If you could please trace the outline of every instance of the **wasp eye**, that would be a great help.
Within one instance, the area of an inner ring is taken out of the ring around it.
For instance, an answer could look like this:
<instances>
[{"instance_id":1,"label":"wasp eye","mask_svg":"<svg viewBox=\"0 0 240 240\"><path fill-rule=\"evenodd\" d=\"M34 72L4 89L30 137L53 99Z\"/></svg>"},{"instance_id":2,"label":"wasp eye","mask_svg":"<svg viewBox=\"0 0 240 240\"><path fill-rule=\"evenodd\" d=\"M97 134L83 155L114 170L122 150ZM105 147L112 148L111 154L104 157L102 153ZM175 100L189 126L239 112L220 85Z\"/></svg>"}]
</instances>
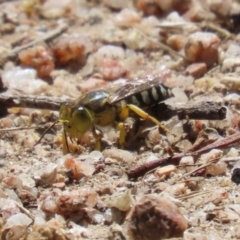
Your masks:
<instances>
[{"instance_id":1,"label":"wasp eye","mask_svg":"<svg viewBox=\"0 0 240 240\"><path fill-rule=\"evenodd\" d=\"M87 131L91 125L91 116L89 114L87 109L83 107L79 107L73 112L72 119L72 125L76 127L74 128L79 132L83 133Z\"/></svg>"},{"instance_id":2,"label":"wasp eye","mask_svg":"<svg viewBox=\"0 0 240 240\"><path fill-rule=\"evenodd\" d=\"M75 112L76 115L83 118L87 118L88 116L86 109L83 107L78 107L76 111Z\"/></svg>"},{"instance_id":3,"label":"wasp eye","mask_svg":"<svg viewBox=\"0 0 240 240\"><path fill-rule=\"evenodd\" d=\"M86 109L87 108L85 108L81 106L82 107L78 107L73 113L73 118L77 120L78 121L80 121L81 118L81 121L88 121L89 117L88 112Z\"/></svg>"}]
</instances>

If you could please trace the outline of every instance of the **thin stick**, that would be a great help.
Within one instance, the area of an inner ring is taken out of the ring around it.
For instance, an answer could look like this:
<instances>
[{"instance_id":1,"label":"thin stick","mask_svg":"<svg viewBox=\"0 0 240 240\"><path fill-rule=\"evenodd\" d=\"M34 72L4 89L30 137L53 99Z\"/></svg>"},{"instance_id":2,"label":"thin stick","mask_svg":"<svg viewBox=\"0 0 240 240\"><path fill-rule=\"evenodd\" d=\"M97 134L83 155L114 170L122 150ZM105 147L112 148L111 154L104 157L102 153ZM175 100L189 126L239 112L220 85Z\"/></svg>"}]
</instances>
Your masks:
<instances>
[{"instance_id":1,"label":"thin stick","mask_svg":"<svg viewBox=\"0 0 240 240\"><path fill-rule=\"evenodd\" d=\"M0 56L0 65L2 65L9 59L7 58L12 58L16 57L18 53L27 48L34 46L34 45L44 41L48 41L56 37L61 34L65 31L67 30L68 26L64 24L54 30L47 33L42 36L41 37L34 40L22 46L18 47L15 48L9 51L6 55L2 56Z\"/></svg>"},{"instance_id":2,"label":"thin stick","mask_svg":"<svg viewBox=\"0 0 240 240\"><path fill-rule=\"evenodd\" d=\"M4 106L5 108L20 107L41 109L58 110L60 109L61 105L72 102L75 100L73 99L65 96L65 97L58 98L60 97L44 96L34 96L24 95L18 96L14 95L10 95L6 93L2 93L4 94L0 94L0 106Z\"/></svg>"},{"instance_id":3,"label":"thin stick","mask_svg":"<svg viewBox=\"0 0 240 240\"><path fill-rule=\"evenodd\" d=\"M211 30L216 31L219 35L223 35L225 38L229 38L233 35L230 32L225 29L222 28L213 23L209 22L203 22L198 25L202 28L207 28Z\"/></svg>"},{"instance_id":4,"label":"thin stick","mask_svg":"<svg viewBox=\"0 0 240 240\"><path fill-rule=\"evenodd\" d=\"M34 218L33 214L30 214L32 213L21 205L21 204L14 200L11 201L14 201L17 206L18 206L21 211L27 215L33 220L34 220Z\"/></svg>"},{"instance_id":5,"label":"thin stick","mask_svg":"<svg viewBox=\"0 0 240 240\"><path fill-rule=\"evenodd\" d=\"M4 132L17 131L25 130L34 129L38 128L38 126L34 126L32 127L18 127L6 128L0 129L0 132Z\"/></svg>"},{"instance_id":6,"label":"thin stick","mask_svg":"<svg viewBox=\"0 0 240 240\"><path fill-rule=\"evenodd\" d=\"M240 161L240 156L236 156L238 157L227 157L221 158L221 161L223 161L227 163L231 162L235 162Z\"/></svg>"},{"instance_id":7,"label":"thin stick","mask_svg":"<svg viewBox=\"0 0 240 240\"><path fill-rule=\"evenodd\" d=\"M212 190L206 190L202 191L195 191L184 195L178 196L176 196L176 198L183 201L184 200L191 199L189 198L199 197L212 192L210 191Z\"/></svg>"},{"instance_id":8,"label":"thin stick","mask_svg":"<svg viewBox=\"0 0 240 240\"><path fill-rule=\"evenodd\" d=\"M179 57L185 60L186 60L185 56L182 55L163 43L160 42L147 35L143 32L137 27L135 27L136 30L141 34L142 34L144 38L145 38L149 41L155 44L161 49L169 53L173 58L177 59Z\"/></svg>"},{"instance_id":9,"label":"thin stick","mask_svg":"<svg viewBox=\"0 0 240 240\"><path fill-rule=\"evenodd\" d=\"M215 163L220 159L219 157L211 160L207 163L203 164L200 166L189 172L185 174L181 177L177 180L179 181L182 180L182 179L192 175L198 171L207 167L213 163Z\"/></svg>"},{"instance_id":10,"label":"thin stick","mask_svg":"<svg viewBox=\"0 0 240 240\"><path fill-rule=\"evenodd\" d=\"M225 137L227 138L220 139L209 145L204 147L197 151L188 153L184 153L178 154L172 157L167 157L152 161L147 162L136 166L128 171L127 172L128 176L131 178L135 178L143 175L147 172L157 167L161 166L170 165L168 164L178 165L182 157L187 156L192 156L196 157L213 149L217 148L221 148L228 147L231 145L240 141L240 133L236 133L236 134Z\"/></svg>"}]
</instances>

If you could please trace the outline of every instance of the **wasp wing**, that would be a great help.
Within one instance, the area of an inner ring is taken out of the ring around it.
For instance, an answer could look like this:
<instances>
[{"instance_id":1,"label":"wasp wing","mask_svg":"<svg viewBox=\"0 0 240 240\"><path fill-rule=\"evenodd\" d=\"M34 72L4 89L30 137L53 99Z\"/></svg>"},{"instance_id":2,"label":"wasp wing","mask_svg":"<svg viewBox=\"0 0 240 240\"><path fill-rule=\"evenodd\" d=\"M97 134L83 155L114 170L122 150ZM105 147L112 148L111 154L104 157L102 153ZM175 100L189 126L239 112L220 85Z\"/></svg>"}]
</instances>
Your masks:
<instances>
[{"instance_id":1,"label":"wasp wing","mask_svg":"<svg viewBox=\"0 0 240 240\"><path fill-rule=\"evenodd\" d=\"M122 85L116 90L114 94L112 94L108 101L111 104L113 104L121 101L129 97L145 90L151 89L152 88L157 85L161 83L161 79L158 77L155 78L150 80L146 78L147 79L137 79L128 84L128 82L123 85Z\"/></svg>"}]
</instances>

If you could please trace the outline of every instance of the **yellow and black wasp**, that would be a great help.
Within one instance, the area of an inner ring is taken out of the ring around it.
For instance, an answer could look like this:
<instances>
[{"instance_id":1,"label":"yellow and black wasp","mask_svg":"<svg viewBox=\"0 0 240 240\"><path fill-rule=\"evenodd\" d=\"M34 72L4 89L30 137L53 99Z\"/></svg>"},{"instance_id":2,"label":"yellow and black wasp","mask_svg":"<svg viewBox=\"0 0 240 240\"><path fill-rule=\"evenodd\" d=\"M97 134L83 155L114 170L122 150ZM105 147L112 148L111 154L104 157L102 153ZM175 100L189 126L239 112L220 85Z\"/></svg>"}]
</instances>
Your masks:
<instances>
[{"instance_id":1,"label":"yellow and black wasp","mask_svg":"<svg viewBox=\"0 0 240 240\"><path fill-rule=\"evenodd\" d=\"M87 131L91 131L96 140L96 149L101 150L101 142L102 134L98 127L99 126L104 126L112 124L120 131L119 138L119 145L124 148L126 135L126 130L124 126L124 122L129 116L131 112L143 119L151 121L165 131L170 133L156 118L148 114L148 109L156 104L173 96L171 89L160 83L158 78L155 78L154 80L139 84L126 84L118 89L113 95L107 90L100 90L89 92L81 97L73 104L68 104L61 106L59 116L58 122L62 123L64 128L63 137L63 152L65 153L69 151L68 147L66 133L70 138L74 138L80 140Z\"/></svg>"}]
</instances>

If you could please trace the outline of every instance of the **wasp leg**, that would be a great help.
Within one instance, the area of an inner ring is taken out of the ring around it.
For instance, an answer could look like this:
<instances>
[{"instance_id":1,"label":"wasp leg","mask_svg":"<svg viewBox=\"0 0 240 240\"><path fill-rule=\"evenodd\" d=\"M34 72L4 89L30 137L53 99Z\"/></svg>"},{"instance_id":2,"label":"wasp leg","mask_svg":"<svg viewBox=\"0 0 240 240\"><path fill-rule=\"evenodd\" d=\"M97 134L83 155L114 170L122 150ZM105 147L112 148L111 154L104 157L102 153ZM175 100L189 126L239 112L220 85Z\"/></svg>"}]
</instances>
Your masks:
<instances>
[{"instance_id":1,"label":"wasp leg","mask_svg":"<svg viewBox=\"0 0 240 240\"><path fill-rule=\"evenodd\" d=\"M101 151L101 140L103 136L103 135L102 131L98 129L94 126L92 131L93 135L96 140L96 142L95 149Z\"/></svg>"},{"instance_id":2,"label":"wasp leg","mask_svg":"<svg viewBox=\"0 0 240 240\"><path fill-rule=\"evenodd\" d=\"M169 130L164 126L155 118L150 115L144 111L142 110L138 107L132 104L127 104L126 107L128 108L139 116L145 120L149 120L151 121L160 127L160 129L161 129L166 133L172 134L170 130ZM126 111L125 109L124 111Z\"/></svg>"},{"instance_id":3,"label":"wasp leg","mask_svg":"<svg viewBox=\"0 0 240 240\"><path fill-rule=\"evenodd\" d=\"M125 144L125 140L126 136L127 133L125 128L124 123L120 122L116 124L116 128L120 131L119 136L119 143L121 148L124 148Z\"/></svg>"},{"instance_id":4,"label":"wasp leg","mask_svg":"<svg viewBox=\"0 0 240 240\"><path fill-rule=\"evenodd\" d=\"M65 130L65 126L63 129L62 138L62 142L63 146L62 150L64 155L70 152L69 147L67 140L66 131Z\"/></svg>"},{"instance_id":5,"label":"wasp leg","mask_svg":"<svg viewBox=\"0 0 240 240\"><path fill-rule=\"evenodd\" d=\"M122 121L127 120L125 119L129 117L129 109L127 104L126 106L122 108L119 116L121 120L124 120Z\"/></svg>"}]
</instances>

